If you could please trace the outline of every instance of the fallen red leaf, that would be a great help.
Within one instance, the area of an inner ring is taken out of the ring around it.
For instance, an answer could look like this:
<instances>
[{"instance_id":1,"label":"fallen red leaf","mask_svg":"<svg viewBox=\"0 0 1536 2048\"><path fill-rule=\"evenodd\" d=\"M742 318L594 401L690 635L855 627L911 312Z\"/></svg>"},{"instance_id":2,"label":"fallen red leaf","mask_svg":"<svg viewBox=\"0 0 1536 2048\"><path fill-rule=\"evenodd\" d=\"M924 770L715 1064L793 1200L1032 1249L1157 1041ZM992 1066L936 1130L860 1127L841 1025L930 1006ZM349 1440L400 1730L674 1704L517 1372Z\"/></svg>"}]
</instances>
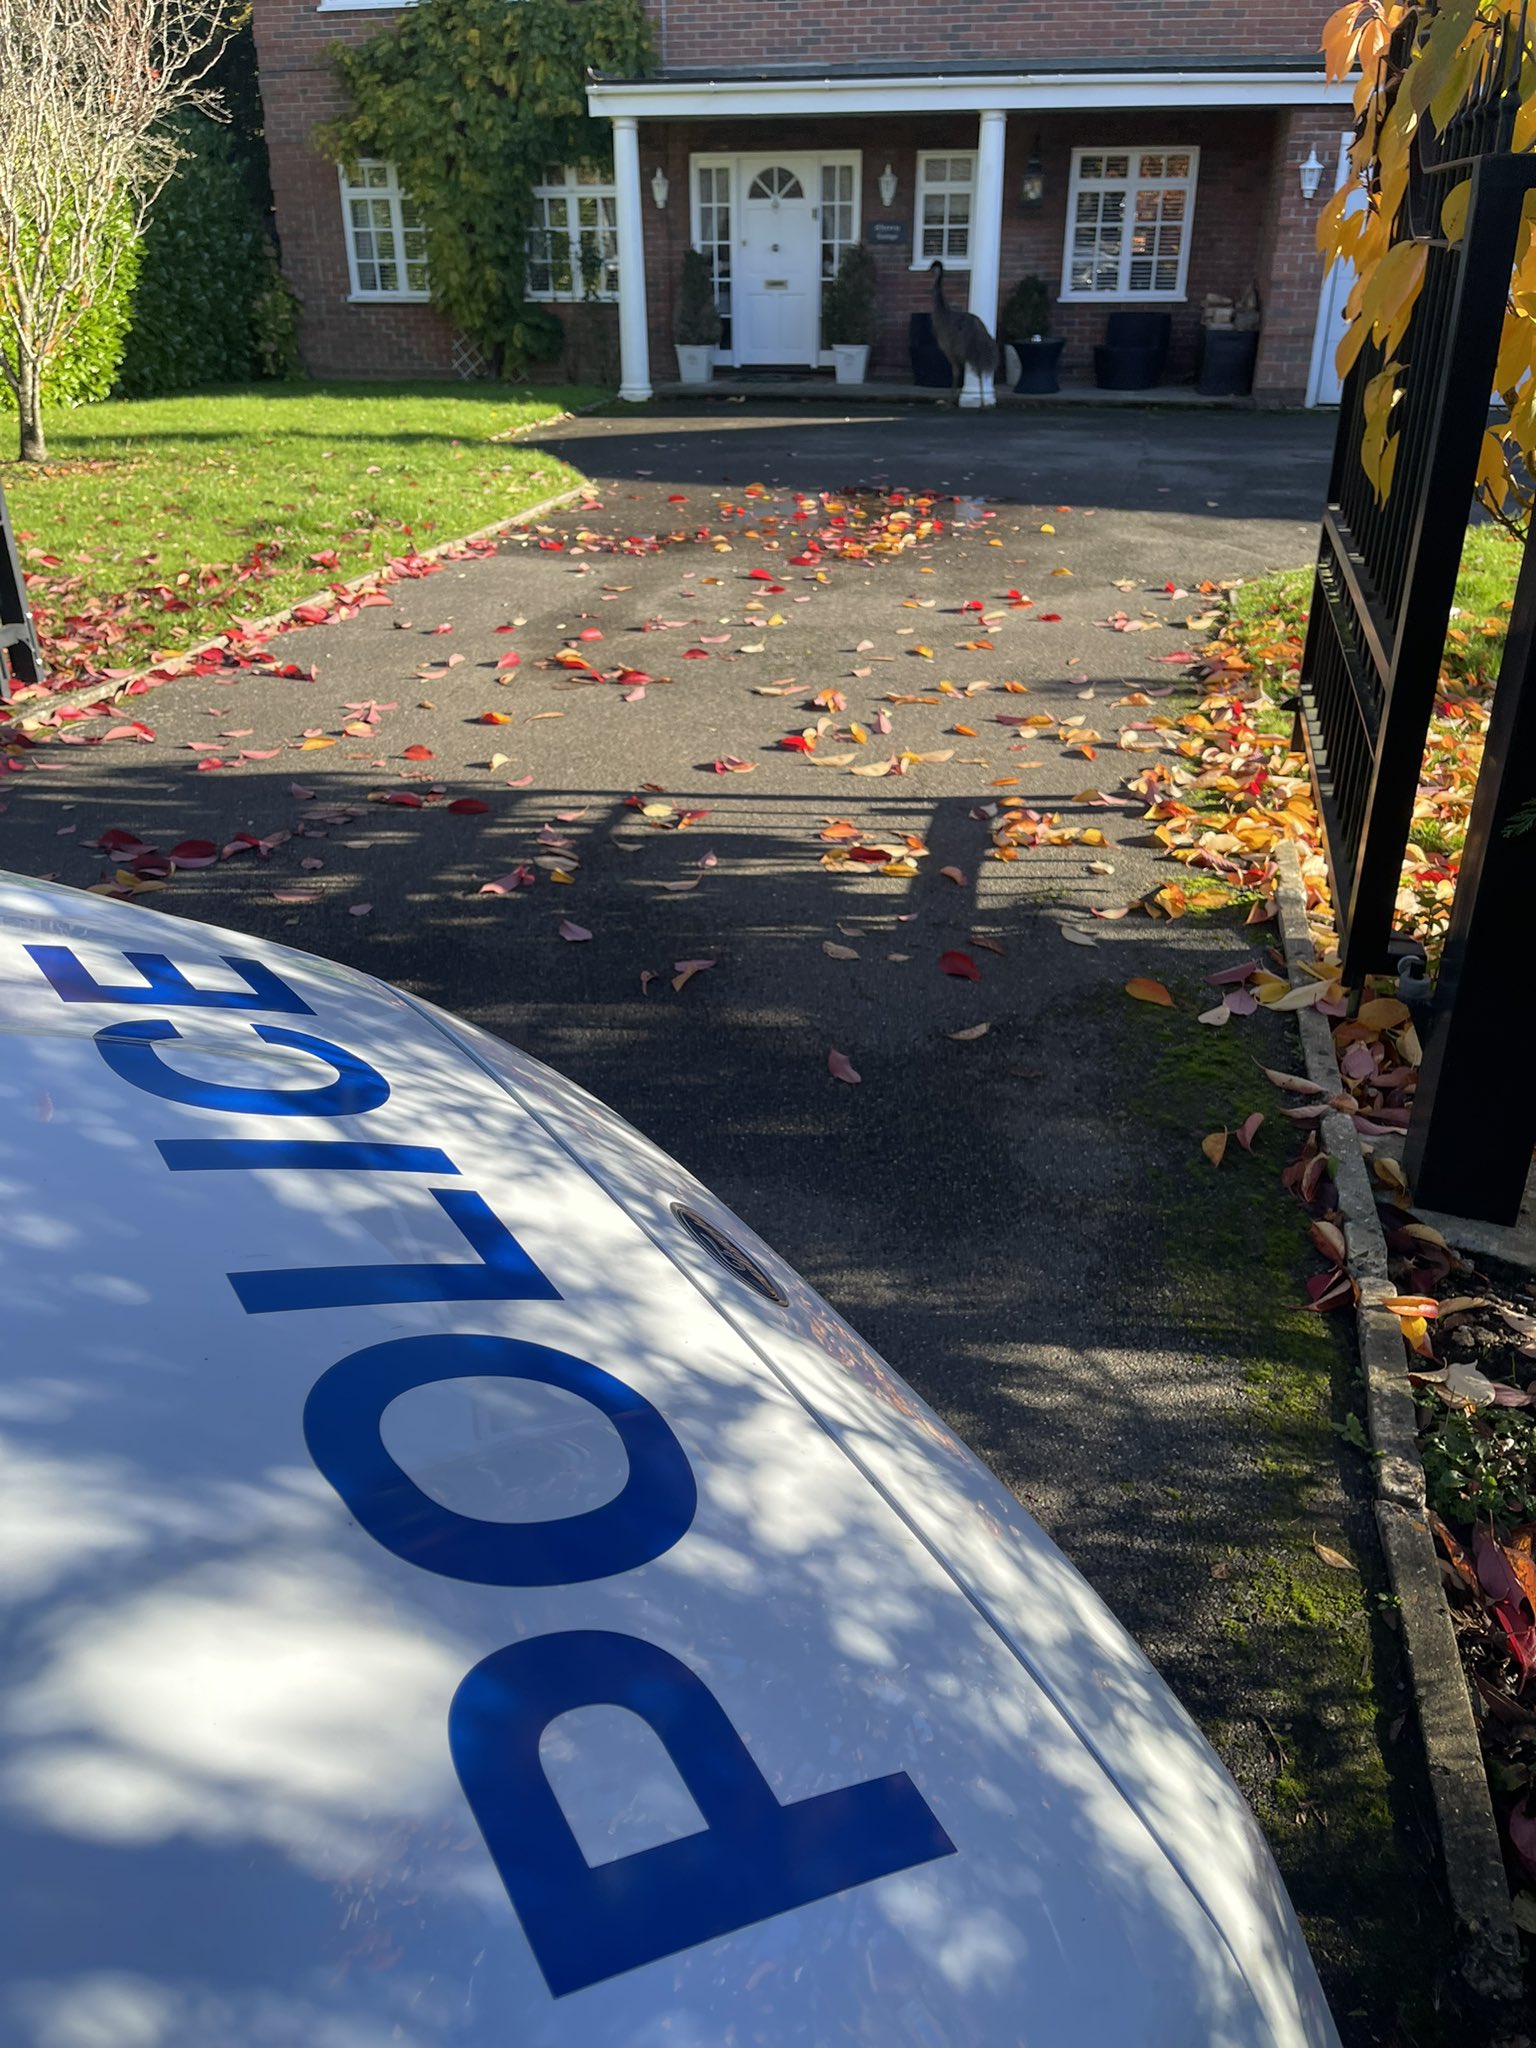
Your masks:
<instances>
[{"instance_id":1,"label":"fallen red leaf","mask_svg":"<svg viewBox=\"0 0 1536 2048\"><path fill-rule=\"evenodd\" d=\"M949 976L980 982L981 977L980 969L970 954L961 950L949 950L940 955L938 964L941 972Z\"/></svg>"},{"instance_id":2,"label":"fallen red leaf","mask_svg":"<svg viewBox=\"0 0 1536 2048\"><path fill-rule=\"evenodd\" d=\"M218 848L214 841L204 839L188 839L179 843L170 850L170 856L178 868L190 869L214 865L218 857Z\"/></svg>"}]
</instances>

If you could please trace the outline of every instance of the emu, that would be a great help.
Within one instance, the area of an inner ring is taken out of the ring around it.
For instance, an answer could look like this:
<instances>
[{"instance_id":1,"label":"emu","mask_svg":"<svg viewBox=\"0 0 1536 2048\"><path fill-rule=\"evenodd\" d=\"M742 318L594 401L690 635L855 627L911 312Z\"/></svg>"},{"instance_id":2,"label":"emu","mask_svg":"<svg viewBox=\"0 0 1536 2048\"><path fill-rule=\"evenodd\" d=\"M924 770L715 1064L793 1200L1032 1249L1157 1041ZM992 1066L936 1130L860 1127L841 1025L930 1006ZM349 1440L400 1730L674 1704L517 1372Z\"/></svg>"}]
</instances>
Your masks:
<instances>
[{"instance_id":1,"label":"emu","mask_svg":"<svg viewBox=\"0 0 1536 2048\"><path fill-rule=\"evenodd\" d=\"M944 297L944 264L936 259L929 268L932 279L932 321L936 341L949 362L958 382L962 385L966 368L975 370L981 390L982 405L996 402L992 384L1001 359L997 343L981 319L970 311L956 311L950 308Z\"/></svg>"}]
</instances>

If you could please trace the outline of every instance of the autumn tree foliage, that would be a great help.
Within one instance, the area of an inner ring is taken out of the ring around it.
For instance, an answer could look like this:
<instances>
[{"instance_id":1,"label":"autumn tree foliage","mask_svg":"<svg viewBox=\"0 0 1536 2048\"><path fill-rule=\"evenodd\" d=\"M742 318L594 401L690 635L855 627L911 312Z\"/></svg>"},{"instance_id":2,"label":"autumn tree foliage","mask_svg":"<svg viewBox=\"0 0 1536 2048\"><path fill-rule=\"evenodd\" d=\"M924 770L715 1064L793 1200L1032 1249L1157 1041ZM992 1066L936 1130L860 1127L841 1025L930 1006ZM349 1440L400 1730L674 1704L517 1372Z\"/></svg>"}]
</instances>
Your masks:
<instances>
[{"instance_id":1,"label":"autumn tree foliage","mask_svg":"<svg viewBox=\"0 0 1536 2048\"><path fill-rule=\"evenodd\" d=\"M132 261L151 206L184 152L174 133L174 117L187 110L218 111L217 95L206 82L222 43L230 0L0 0L0 373L19 415L21 460L47 459L40 404L44 370Z\"/></svg>"},{"instance_id":2,"label":"autumn tree foliage","mask_svg":"<svg viewBox=\"0 0 1536 2048\"><path fill-rule=\"evenodd\" d=\"M635 77L654 67L652 36L641 0L423 0L359 47L338 47L334 54L351 110L316 136L320 147L342 164L373 157L391 161L425 228L431 297L459 331L481 347L497 372L558 353L561 329L548 307L529 302L526 290L527 243L534 220L533 190L553 166L611 162L611 126L587 113L586 88L591 73Z\"/></svg>"},{"instance_id":3,"label":"autumn tree foliage","mask_svg":"<svg viewBox=\"0 0 1536 2048\"><path fill-rule=\"evenodd\" d=\"M1510 75L1510 38L1517 40L1521 103L1510 146L1519 153L1536 148L1536 53L1527 41L1523 0L1422 0L1349 0L1328 19L1322 39L1329 77L1342 80L1359 67L1354 96L1357 133L1351 149L1352 175L1322 210L1317 243L1326 257L1349 261L1358 273L1345 309L1350 325L1337 354L1341 373L1350 369L1369 339L1382 357L1365 390L1362 464L1382 498L1390 491L1397 444L1394 419L1405 365L1402 352L1426 274L1427 242L1408 233L1405 213L1415 152L1436 140L1487 79L1496 62ZM1486 431L1478 469L1478 497L1493 515L1522 534L1530 525L1533 497L1530 478L1536 471L1536 211L1528 204L1516 246L1494 386L1508 408L1508 423ZM1472 181L1464 179L1444 198L1438 230L1453 245L1464 234Z\"/></svg>"}]
</instances>

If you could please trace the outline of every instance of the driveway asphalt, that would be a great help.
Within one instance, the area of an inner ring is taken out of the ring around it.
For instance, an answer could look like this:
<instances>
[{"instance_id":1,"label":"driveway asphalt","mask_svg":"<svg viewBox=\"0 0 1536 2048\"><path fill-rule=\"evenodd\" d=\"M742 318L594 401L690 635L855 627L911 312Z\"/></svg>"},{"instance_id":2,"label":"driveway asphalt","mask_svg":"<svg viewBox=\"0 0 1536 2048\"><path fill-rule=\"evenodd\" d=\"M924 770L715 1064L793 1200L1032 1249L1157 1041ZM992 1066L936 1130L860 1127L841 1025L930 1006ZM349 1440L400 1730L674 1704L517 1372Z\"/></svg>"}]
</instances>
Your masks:
<instances>
[{"instance_id":1,"label":"driveway asphalt","mask_svg":"<svg viewBox=\"0 0 1536 2048\"><path fill-rule=\"evenodd\" d=\"M1221 1748L1271 1830L1350 2040L1431 2041L1436 1914L1391 1631L1372 1623L1379 1583L1366 1487L1331 1425L1355 1400L1352 1359L1321 1319L1298 1319L1305 1235L1277 1185L1286 1134L1251 1060L1294 1061L1282 1019L1219 1051L1192 1022L1204 975L1252 949L1235 916L1086 923L1171 878L1139 810L1082 802L1143 764L1115 748L1130 692L1176 687L1208 586L1309 560L1327 472L1332 418L1231 413L789 410L719 403L569 421L538 436L594 480L591 497L489 555L393 590L393 602L280 643L314 680L182 678L141 701L155 743L49 750L59 768L9 779L0 860L86 886L104 871L85 844L115 826L158 844L307 830L273 849L180 875L149 903L347 960L491 1028L595 1092L699 1174L818 1285L1018 1493L1135 1632ZM793 563L806 532L839 517L816 494L932 492L940 531L901 552ZM1105 833L1107 848L1044 847L996 862L978 807L998 800L1005 793ZM912 875L822 865L830 819L930 848ZM871 736L841 768L781 748L831 687ZM1209 1170L1199 1138L1257 1108L1270 1116L1256 1156ZM1102 734L1097 760L1067 754L1055 734L994 721L1044 711ZM651 677L640 693L546 664L564 646ZM1365 1578L1340 1588L1310 1554L1311 1537L1355 1553ZM432 789L490 805L471 815L368 800ZM1166 981L1180 1012L1150 1011L1121 992L1132 974ZM897 748L949 757L880 778L851 771ZM363 740L341 734L348 706L381 706ZM477 892L526 863L539 879L498 896ZM952 949L972 956L977 982L939 971ZM829 1076L833 1048L863 1076L856 1087ZM715 963L672 987L682 961Z\"/></svg>"}]
</instances>

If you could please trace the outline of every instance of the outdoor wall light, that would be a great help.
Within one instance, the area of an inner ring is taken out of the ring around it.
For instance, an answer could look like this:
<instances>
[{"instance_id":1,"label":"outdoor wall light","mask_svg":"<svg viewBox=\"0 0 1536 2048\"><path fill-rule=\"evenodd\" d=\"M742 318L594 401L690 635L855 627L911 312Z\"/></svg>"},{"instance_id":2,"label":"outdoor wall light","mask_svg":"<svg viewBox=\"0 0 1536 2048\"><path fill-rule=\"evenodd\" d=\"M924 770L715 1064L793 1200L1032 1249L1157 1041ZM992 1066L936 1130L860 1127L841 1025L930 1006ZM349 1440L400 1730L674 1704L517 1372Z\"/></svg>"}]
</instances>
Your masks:
<instances>
[{"instance_id":1,"label":"outdoor wall light","mask_svg":"<svg viewBox=\"0 0 1536 2048\"><path fill-rule=\"evenodd\" d=\"M1040 139L1037 133L1033 151L1025 166L1020 189L1020 203L1026 207L1037 207L1043 203L1045 182L1040 155Z\"/></svg>"},{"instance_id":2,"label":"outdoor wall light","mask_svg":"<svg viewBox=\"0 0 1536 2048\"><path fill-rule=\"evenodd\" d=\"M1303 200L1311 201L1317 196L1324 167L1313 147L1306 160L1298 166L1298 172Z\"/></svg>"},{"instance_id":3,"label":"outdoor wall light","mask_svg":"<svg viewBox=\"0 0 1536 2048\"><path fill-rule=\"evenodd\" d=\"M889 209L895 198L899 179L888 161L878 180L878 187L883 205Z\"/></svg>"},{"instance_id":4,"label":"outdoor wall light","mask_svg":"<svg viewBox=\"0 0 1536 2048\"><path fill-rule=\"evenodd\" d=\"M651 189L654 202L658 209L664 209L667 205L670 189L670 182L662 168L658 166L653 175L651 182Z\"/></svg>"}]
</instances>

